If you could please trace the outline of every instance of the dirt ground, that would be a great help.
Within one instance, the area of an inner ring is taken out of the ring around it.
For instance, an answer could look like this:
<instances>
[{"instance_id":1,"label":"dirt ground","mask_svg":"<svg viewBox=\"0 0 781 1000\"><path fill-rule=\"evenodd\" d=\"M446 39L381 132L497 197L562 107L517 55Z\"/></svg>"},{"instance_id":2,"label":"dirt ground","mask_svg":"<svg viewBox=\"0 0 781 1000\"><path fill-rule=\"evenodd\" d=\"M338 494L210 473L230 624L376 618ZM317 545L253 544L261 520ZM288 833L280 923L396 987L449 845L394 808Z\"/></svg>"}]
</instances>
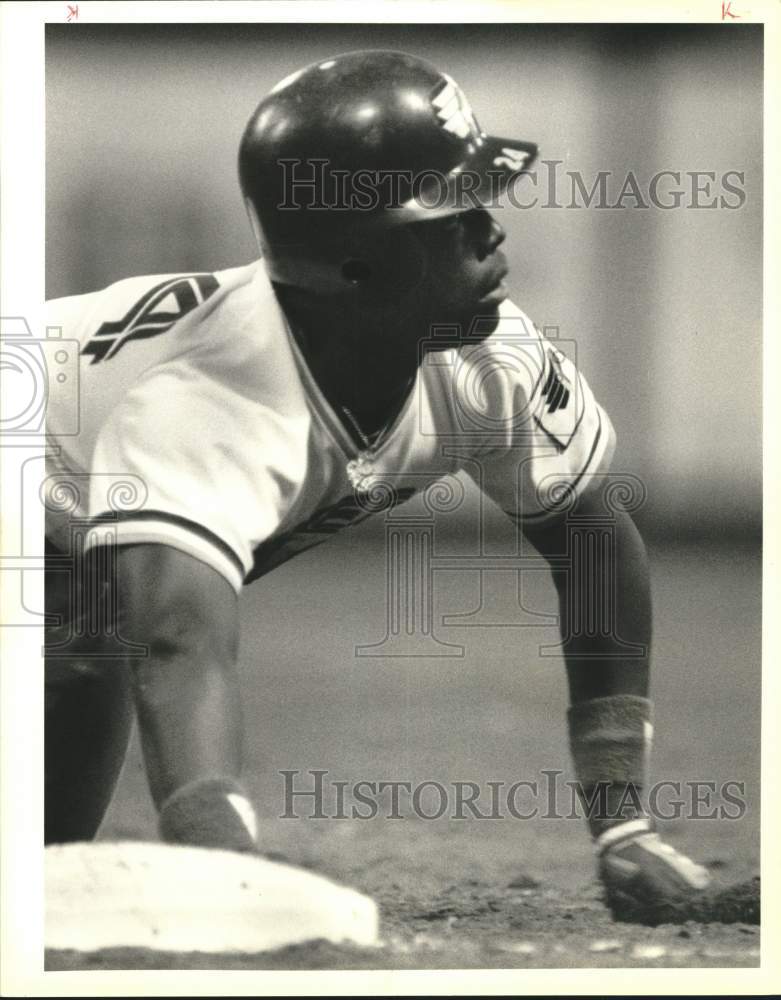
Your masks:
<instances>
[{"instance_id":1,"label":"dirt ground","mask_svg":"<svg viewBox=\"0 0 781 1000\"><path fill-rule=\"evenodd\" d=\"M571 777L565 729L566 687L561 659L539 656L539 645L557 641L556 628L442 626L439 637L466 647L463 658L355 658L354 644L377 642L385 634L383 531L381 523L362 526L298 558L248 589L243 606L242 668L247 739L247 782L259 805L263 850L337 879L372 896L381 907L381 947L364 950L316 943L267 954L215 956L117 950L89 954L49 952L46 969L322 969L663 967L758 966L760 937L758 926L710 924L640 928L613 922L600 899L589 838L582 818L485 818L425 820L415 815L408 796L400 795L399 819L389 819L389 797L379 797L379 815L372 819L309 819L311 799L294 800L298 818L285 818L285 770L298 770L296 788L312 788L311 770L327 771L324 781L437 781L450 792L455 781L478 783L484 813L490 782L544 781L543 771L561 770L561 783ZM727 882L755 875L759 865L760 550L704 544L694 547L652 545L655 606L655 780L745 782L746 813L741 819L683 818L660 822L662 834ZM154 839L154 818L135 741L100 837ZM474 610L479 596L476 572L439 572L433 619ZM514 575L497 571L485 585L498 602L495 621L518 620ZM542 574L532 573L523 603L537 612L554 609L552 588ZM435 811L436 799L420 799L426 812ZM337 813L333 799L325 799L324 811Z\"/></svg>"}]
</instances>

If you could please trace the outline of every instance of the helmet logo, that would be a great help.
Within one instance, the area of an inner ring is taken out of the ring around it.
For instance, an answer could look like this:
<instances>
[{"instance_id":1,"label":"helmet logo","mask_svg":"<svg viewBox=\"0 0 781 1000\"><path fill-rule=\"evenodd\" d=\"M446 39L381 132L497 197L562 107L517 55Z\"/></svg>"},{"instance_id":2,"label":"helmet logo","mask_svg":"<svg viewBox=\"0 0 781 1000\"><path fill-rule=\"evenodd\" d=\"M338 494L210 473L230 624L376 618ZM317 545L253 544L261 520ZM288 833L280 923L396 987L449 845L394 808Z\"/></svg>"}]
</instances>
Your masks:
<instances>
[{"instance_id":1,"label":"helmet logo","mask_svg":"<svg viewBox=\"0 0 781 1000\"><path fill-rule=\"evenodd\" d=\"M445 85L432 100L438 118L445 130L454 134L462 139L479 135L479 128L471 108L467 99L455 82L450 77L445 75Z\"/></svg>"}]
</instances>

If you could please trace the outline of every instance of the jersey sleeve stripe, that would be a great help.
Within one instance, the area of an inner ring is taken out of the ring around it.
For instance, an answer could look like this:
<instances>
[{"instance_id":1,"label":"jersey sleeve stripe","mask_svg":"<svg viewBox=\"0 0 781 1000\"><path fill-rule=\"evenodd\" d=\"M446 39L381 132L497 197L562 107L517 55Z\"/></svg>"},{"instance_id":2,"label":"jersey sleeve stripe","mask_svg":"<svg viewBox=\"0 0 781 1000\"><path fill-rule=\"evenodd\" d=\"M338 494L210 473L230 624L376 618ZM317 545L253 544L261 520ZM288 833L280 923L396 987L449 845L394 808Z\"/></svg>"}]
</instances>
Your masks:
<instances>
[{"instance_id":1,"label":"jersey sleeve stripe","mask_svg":"<svg viewBox=\"0 0 781 1000\"><path fill-rule=\"evenodd\" d=\"M569 484L569 489L560 502L548 508L537 513L519 516L513 512L507 512L516 520L523 523L531 523L542 520L566 508L568 499L572 492L579 493L583 491L578 488L586 476L591 476L609 467L615 445L615 434L609 421L603 421L603 410L598 405L597 409L598 423L597 430L586 462L580 471Z\"/></svg>"},{"instance_id":2,"label":"jersey sleeve stripe","mask_svg":"<svg viewBox=\"0 0 781 1000\"><path fill-rule=\"evenodd\" d=\"M541 363L539 373L531 390L529 397L530 402L534 400L540 388L545 376L547 365L545 351L542 343L538 340L536 345L541 356Z\"/></svg>"},{"instance_id":3,"label":"jersey sleeve stripe","mask_svg":"<svg viewBox=\"0 0 781 1000\"><path fill-rule=\"evenodd\" d=\"M202 525L182 516L155 510L112 512L92 518L93 527L107 529L115 533L116 541L120 544L132 544L148 542L166 544L192 555L211 566L227 578L236 591L240 591L248 570L233 549L218 536ZM87 548L102 542L98 532L89 532Z\"/></svg>"}]
</instances>

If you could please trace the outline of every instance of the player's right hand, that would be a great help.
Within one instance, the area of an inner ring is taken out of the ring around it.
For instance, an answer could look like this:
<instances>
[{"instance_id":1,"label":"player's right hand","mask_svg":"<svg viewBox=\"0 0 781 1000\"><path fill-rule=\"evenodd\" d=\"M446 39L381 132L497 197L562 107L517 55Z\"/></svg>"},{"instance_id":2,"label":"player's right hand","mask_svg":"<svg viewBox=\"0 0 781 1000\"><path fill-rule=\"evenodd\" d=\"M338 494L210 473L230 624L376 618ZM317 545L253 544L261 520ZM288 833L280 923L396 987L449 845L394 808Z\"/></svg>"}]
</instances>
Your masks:
<instances>
[{"instance_id":1,"label":"player's right hand","mask_svg":"<svg viewBox=\"0 0 781 1000\"><path fill-rule=\"evenodd\" d=\"M663 841L657 833L651 831L646 821L638 820L614 828L605 835L599 860L599 875L605 889L607 904L617 920L654 926L666 922L682 922L691 918L711 884L711 877L708 871Z\"/></svg>"}]
</instances>

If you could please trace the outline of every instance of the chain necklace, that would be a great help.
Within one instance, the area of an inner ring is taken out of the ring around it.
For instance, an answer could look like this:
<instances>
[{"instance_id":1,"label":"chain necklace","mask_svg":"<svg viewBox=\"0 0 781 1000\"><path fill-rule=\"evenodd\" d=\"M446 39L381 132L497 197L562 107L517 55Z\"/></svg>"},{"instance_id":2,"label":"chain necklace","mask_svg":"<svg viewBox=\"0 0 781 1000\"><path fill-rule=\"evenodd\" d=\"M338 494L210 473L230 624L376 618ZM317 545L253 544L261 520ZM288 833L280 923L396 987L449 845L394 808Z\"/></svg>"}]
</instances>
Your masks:
<instances>
[{"instance_id":1,"label":"chain necklace","mask_svg":"<svg viewBox=\"0 0 781 1000\"><path fill-rule=\"evenodd\" d=\"M353 489L365 491L369 489L374 472L373 457L373 446L387 428L389 421L379 430L370 436L365 434L350 409L341 405L340 410L353 428L364 445L364 449L359 451L357 457L349 461L346 466L346 472Z\"/></svg>"},{"instance_id":2,"label":"chain necklace","mask_svg":"<svg viewBox=\"0 0 781 1000\"><path fill-rule=\"evenodd\" d=\"M349 480L354 489L364 491L370 489L374 470L375 451L385 434L397 419L407 400L409 391L415 380L416 374L408 379L398 397L401 401L401 405L392 408L390 416L379 429L369 434L365 433L351 409L346 406L334 403L315 377L310 361L309 339L303 326L288 317L288 328L301 360L310 380L334 411L341 413L363 446L355 458L346 463L346 472Z\"/></svg>"},{"instance_id":3,"label":"chain necklace","mask_svg":"<svg viewBox=\"0 0 781 1000\"><path fill-rule=\"evenodd\" d=\"M374 461L376 449L388 430L397 419L406 402L410 388L414 380L414 375L407 382L400 396L401 405L393 408L389 417L379 429L369 434L365 433L354 414L347 406L341 405L340 410L349 423L364 446L359 452L355 459L350 460L346 466L346 471L351 484L354 489L366 490L370 488L372 479L374 475Z\"/></svg>"},{"instance_id":4,"label":"chain necklace","mask_svg":"<svg viewBox=\"0 0 781 1000\"><path fill-rule=\"evenodd\" d=\"M379 438L384 434L392 420L393 416L386 421L379 429L368 434L364 432L353 413L347 406L340 406L341 411L347 419L362 442L365 450L370 450Z\"/></svg>"}]
</instances>

